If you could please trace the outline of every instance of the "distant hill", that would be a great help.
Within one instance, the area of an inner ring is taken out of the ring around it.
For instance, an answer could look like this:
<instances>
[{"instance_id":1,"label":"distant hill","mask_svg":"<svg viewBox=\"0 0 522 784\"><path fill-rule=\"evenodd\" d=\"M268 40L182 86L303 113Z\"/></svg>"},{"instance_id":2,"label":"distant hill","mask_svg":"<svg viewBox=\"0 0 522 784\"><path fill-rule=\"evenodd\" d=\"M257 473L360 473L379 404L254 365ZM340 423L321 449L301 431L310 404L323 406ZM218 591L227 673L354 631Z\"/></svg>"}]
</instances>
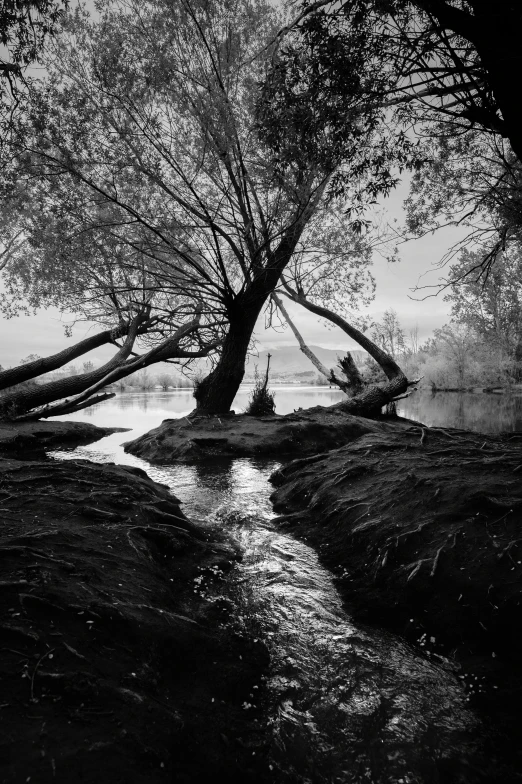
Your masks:
<instances>
[{"instance_id":1,"label":"distant hill","mask_svg":"<svg viewBox=\"0 0 522 784\"><path fill-rule=\"evenodd\" d=\"M250 356L246 367L245 380L252 379L256 364L261 375L266 369L268 352L271 356L270 367L270 376L273 380L278 377L291 379L293 377L297 379L300 374L306 374L315 377L318 372L307 357L295 346L283 346L259 352L259 356ZM341 350L333 350L311 345L309 347L322 363L328 368L335 368L339 357L343 356L345 352ZM357 365L363 365L368 354L363 350L354 350L350 351Z\"/></svg>"}]
</instances>

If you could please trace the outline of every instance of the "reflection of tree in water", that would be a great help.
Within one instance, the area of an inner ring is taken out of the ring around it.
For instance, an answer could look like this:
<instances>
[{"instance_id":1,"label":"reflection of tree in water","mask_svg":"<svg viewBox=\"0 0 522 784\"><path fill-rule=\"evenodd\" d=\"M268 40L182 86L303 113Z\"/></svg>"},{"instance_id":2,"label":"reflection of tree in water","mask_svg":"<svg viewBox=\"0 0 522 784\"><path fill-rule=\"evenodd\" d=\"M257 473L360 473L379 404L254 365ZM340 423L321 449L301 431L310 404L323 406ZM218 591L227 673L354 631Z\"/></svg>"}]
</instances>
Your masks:
<instances>
[{"instance_id":1,"label":"reflection of tree in water","mask_svg":"<svg viewBox=\"0 0 522 784\"><path fill-rule=\"evenodd\" d=\"M453 427L481 432L522 431L522 396L516 395L475 394L471 393L427 393L417 395L400 402L397 408L400 415L420 421L431 426Z\"/></svg>"}]
</instances>

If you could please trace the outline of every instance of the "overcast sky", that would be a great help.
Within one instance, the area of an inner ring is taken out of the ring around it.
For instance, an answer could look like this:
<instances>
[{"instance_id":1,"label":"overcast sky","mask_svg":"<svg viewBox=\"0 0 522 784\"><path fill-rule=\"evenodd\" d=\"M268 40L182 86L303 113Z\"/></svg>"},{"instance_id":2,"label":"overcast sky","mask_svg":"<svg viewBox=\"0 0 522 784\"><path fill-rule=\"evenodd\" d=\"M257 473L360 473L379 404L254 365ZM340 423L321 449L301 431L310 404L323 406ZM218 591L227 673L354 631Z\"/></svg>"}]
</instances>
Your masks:
<instances>
[{"instance_id":1,"label":"overcast sky","mask_svg":"<svg viewBox=\"0 0 522 784\"><path fill-rule=\"evenodd\" d=\"M377 322L387 308L392 308L396 311L406 333L418 325L420 342L449 320L449 307L440 294L421 301L420 297L435 290L414 292L417 285L435 285L444 273L436 266L445 253L463 233L454 229L445 229L424 238L401 245L399 249L401 261L391 264L376 255L373 271L377 284L376 297L366 313ZM4 367L13 366L32 352L44 356L56 352L91 333L95 326L81 323L74 328L72 339L64 336L64 321L57 311L50 309L31 316L0 320L0 364ZM306 341L311 344L336 349L346 349L355 347L338 328L329 329L312 314L290 303L289 310ZM295 344L295 339L289 330L264 330L264 317L257 326L256 337L260 349ZM402 206L408 187L404 184L384 203L390 219L403 217ZM99 363L111 356L111 349L98 349L87 358Z\"/></svg>"}]
</instances>

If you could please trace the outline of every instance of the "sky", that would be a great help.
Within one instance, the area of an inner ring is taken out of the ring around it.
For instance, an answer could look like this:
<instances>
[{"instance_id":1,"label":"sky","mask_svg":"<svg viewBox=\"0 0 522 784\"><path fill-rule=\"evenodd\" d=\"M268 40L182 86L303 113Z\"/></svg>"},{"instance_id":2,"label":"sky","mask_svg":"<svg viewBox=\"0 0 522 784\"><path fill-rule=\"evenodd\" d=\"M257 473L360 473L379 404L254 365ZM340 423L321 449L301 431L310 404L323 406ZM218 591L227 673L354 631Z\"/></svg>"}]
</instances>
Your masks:
<instances>
[{"instance_id":1,"label":"sky","mask_svg":"<svg viewBox=\"0 0 522 784\"><path fill-rule=\"evenodd\" d=\"M375 298L368 309L361 313L378 322L386 309L394 308L406 333L418 326L420 343L424 341L438 328L449 321L449 304L444 302L442 294L435 295L436 285L445 273L437 266L445 253L463 234L456 229L444 229L420 239L413 240L399 247L400 261L391 264L376 254L372 270L377 284ZM44 356L54 353L93 333L98 327L88 323L79 323L73 328L72 337L66 338L64 328L72 319L54 309L49 309L30 316L22 316L7 320L0 317L0 364L4 367L14 366L22 359L33 353ZM292 303L286 303L290 314L307 343L345 351L357 346L337 328L329 328L313 314ZM255 336L258 349L275 349L279 346L297 344L289 329L265 330L262 316L257 325ZM389 221L397 218L399 224L404 217L402 205L408 190L408 183L404 181L383 204ZM106 347L83 357L100 364L110 357L113 350ZM417 286L435 286L421 291L414 291Z\"/></svg>"}]
</instances>

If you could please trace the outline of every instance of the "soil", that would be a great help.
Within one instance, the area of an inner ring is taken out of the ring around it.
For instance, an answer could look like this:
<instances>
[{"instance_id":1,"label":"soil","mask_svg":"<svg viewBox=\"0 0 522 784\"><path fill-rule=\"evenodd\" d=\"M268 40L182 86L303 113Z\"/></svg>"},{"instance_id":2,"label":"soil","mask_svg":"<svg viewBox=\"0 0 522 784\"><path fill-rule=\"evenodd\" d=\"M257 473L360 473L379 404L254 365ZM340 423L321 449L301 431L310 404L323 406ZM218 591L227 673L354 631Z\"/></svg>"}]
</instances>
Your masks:
<instances>
[{"instance_id":1,"label":"soil","mask_svg":"<svg viewBox=\"0 0 522 784\"><path fill-rule=\"evenodd\" d=\"M144 782L264 781L268 769L262 725L263 677L269 660L262 644L236 631L230 602L220 596L220 581L240 555L224 536L188 521L168 488L153 482L139 469L77 461L24 461L0 458L0 671L3 679L0 700L0 780L6 784L60 782ZM79 436L74 426L68 435Z\"/></svg>"},{"instance_id":2,"label":"soil","mask_svg":"<svg viewBox=\"0 0 522 784\"><path fill-rule=\"evenodd\" d=\"M269 657L263 644L235 625L233 605L222 595L221 580L241 555L226 536L203 523L188 521L172 493L138 469L112 465L39 459L46 448L93 441L111 431L77 423L44 423L0 428L0 476L0 671L2 675L0 762L0 780L8 784L22 782L177 782L189 784L223 779L233 784L270 782L264 682ZM314 545L334 574L353 617L400 633L430 656L445 655L459 662L473 703L499 738L495 753L510 759L520 753L521 655L522 484L522 434L498 437L424 427L405 421L373 421L318 408L283 417L238 417L167 420L158 429L129 444L129 450L153 462L208 460L217 456L318 454L288 463L272 478L278 488L273 497L280 524ZM518 756L509 770L522 770Z\"/></svg>"},{"instance_id":3,"label":"soil","mask_svg":"<svg viewBox=\"0 0 522 784\"><path fill-rule=\"evenodd\" d=\"M295 461L281 468L271 479L278 488L272 497L281 524L316 548L325 564L335 573L349 612L358 620L396 631L429 653L447 655L461 663L475 704L485 716L492 715L509 754L522 748L520 733L522 693L522 638L518 632L522 624L522 433L495 437L412 425L400 431L368 434L331 453ZM522 772L522 759L518 759L515 769Z\"/></svg>"},{"instance_id":4,"label":"soil","mask_svg":"<svg viewBox=\"0 0 522 784\"><path fill-rule=\"evenodd\" d=\"M18 459L41 459L45 458L46 449L50 448L66 446L71 448L92 443L114 432L124 432L127 428L102 428L89 423L75 422L63 422L55 420L19 423L0 422L0 457L10 457Z\"/></svg>"},{"instance_id":5,"label":"soil","mask_svg":"<svg viewBox=\"0 0 522 784\"><path fill-rule=\"evenodd\" d=\"M320 453L339 447L367 433L384 432L402 427L400 422L392 425L379 421L348 415L335 408L316 407L291 414L256 417L243 414L223 417L211 416L192 416L179 419L165 419L159 427L138 438L124 444L125 451L153 463L162 464L177 462L198 462L219 457L277 456L289 458Z\"/></svg>"}]
</instances>

